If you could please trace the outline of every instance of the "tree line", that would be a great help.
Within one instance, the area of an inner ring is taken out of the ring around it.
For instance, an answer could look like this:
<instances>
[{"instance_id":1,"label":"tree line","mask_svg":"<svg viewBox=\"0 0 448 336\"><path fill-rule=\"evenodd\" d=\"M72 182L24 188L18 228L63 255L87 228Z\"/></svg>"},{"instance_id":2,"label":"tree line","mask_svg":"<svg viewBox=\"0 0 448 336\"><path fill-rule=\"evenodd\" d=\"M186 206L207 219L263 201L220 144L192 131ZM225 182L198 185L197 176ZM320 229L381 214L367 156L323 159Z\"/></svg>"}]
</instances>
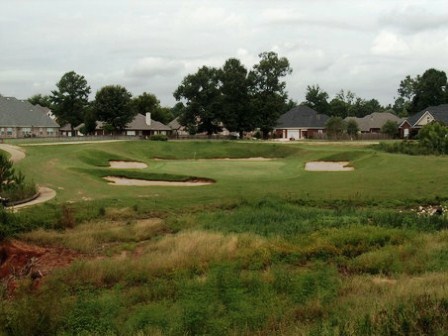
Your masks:
<instances>
[{"instance_id":1,"label":"tree line","mask_svg":"<svg viewBox=\"0 0 448 336\"><path fill-rule=\"evenodd\" d=\"M118 133L125 129L126 125L139 113L144 114L150 111L152 119L163 123L167 123L173 119L179 111L179 109L160 106L160 102L154 94L145 92L138 96L134 97L125 87L118 85L107 85L98 90L93 101L89 101L89 97L91 90L85 77L73 71L64 74L56 84L56 90L52 90L51 95L44 95L38 94L33 96L28 99L30 103L39 105L50 108L56 117L59 124L62 125L70 124L72 128L84 123L81 132L85 134L94 134L96 127L96 122L101 121L105 123L105 127L109 132Z\"/></svg>"},{"instance_id":2,"label":"tree line","mask_svg":"<svg viewBox=\"0 0 448 336\"><path fill-rule=\"evenodd\" d=\"M259 128L265 138L273 130L280 115L299 104L288 98L284 77L292 72L288 59L272 51L260 53L258 62L249 70L236 58L230 58L219 68L203 66L194 73L186 75L173 94L178 103L173 107L162 107L154 94L147 92L135 97L125 88L119 85L109 85L98 90L93 101L89 101L91 89L84 77L72 71L63 75L50 95L46 96L38 94L28 98L30 102L51 108L60 124L70 124L74 127L84 122L83 134L94 133L96 121L103 121L111 132L120 132L139 113L151 112L152 119L166 124L177 116L190 134L201 133L214 134L225 128L231 132L243 133ZM382 106L376 98L367 99L361 98L351 91L342 89L332 97L317 84L306 86L305 101L299 103L308 106L323 114L344 119L348 117L363 117L372 113L388 111L402 117L414 114L429 106L448 103L447 77L444 71L429 69L422 74L412 77L408 75L400 83L394 104ZM348 130L353 130L354 126L350 124Z\"/></svg>"}]
</instances>

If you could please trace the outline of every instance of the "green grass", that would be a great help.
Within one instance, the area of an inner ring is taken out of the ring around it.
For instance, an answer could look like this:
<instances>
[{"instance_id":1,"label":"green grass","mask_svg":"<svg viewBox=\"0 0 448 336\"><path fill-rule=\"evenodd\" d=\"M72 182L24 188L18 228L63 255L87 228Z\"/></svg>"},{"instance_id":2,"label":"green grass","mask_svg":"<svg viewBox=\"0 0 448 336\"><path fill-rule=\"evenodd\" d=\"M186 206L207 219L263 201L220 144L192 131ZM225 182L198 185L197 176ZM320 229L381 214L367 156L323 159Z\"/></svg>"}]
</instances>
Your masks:
<instances>
[{"instance_id":1,"label":"green grass","mask_svg":"<svg viewBox=\"0 0 448 336\"><path fill-rule=\"evenodd\" d=\"M410 209L426 203L448 204L448 158L431 156L423 157L384 153L368 147L308 143L288 144L225 142L157 142L139 141L74 145L25 147L28 156L17 165L30 178L57 191L57 198L47 203L22 211L15 217L4 214L2 218L12 223L5 235L14 234L27 242L49 247L63 247L82 253L83 258L46 276L41 288L34 293L29 290L29 279L22 280L13 300L0 300L0 334L11 335L49 334L73 335L323 335L444 334L447 329L448 275L448 216L419 216ZM216 184L200 187L117 187L109 185L101 178L108 175L147 179L182 180L194 176L216 180ZM306 161L350 161L354 172L306 172L304 168ZM149 166L141 170L120 170L107 168L110 160L140 161ZM251 157L272 158L264 161L214 160L218 158L247 158Z\"/></svg>"}]
</instances>

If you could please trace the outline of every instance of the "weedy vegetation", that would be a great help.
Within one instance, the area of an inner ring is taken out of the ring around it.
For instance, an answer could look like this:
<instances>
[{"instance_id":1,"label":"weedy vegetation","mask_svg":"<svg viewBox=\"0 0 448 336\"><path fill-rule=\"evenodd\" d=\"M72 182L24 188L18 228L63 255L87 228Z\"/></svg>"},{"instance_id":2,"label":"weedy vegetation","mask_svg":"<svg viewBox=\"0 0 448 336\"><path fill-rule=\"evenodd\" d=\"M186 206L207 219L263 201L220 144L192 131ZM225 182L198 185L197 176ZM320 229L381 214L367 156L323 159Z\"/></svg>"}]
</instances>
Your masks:
<instances>
[{"instance_id":1,"label":"weedy vegetation","mask_svg":"<svg viewBox=\"0 0 448 336\"><path fill-rule=\"evenodd\" d=\"M381 335L442 335L448 328L448 215L418 214L418 206L430 204L446 206L448 201L447 158L440 156L411 156L387 153L366 147L301 144L284 145L267 143L140 141L69 146L35 146L27 148L28 157L20 163L20 169L37 181L45 183L58 191L58 197L49 203L24 210L15 215L1 211L1 239L13 237L38 246L56 247L75 251L80 257L65 267L53 269L45 275L39 288L30 290L30 279L20 279L12 297L8 297L4 288L0 305L0 334L9 335ZM115 187L102 180L110 160L133 160L147 163L148 169L119 171L126 177L172 179L198 176L215 180L213 185L191 188L155 187ZM316 161L348 161L356 169L352 172L305 172L305 162ZM266 158L257 160L217 160L225 158Z\"/></svg>"}]
</instances>

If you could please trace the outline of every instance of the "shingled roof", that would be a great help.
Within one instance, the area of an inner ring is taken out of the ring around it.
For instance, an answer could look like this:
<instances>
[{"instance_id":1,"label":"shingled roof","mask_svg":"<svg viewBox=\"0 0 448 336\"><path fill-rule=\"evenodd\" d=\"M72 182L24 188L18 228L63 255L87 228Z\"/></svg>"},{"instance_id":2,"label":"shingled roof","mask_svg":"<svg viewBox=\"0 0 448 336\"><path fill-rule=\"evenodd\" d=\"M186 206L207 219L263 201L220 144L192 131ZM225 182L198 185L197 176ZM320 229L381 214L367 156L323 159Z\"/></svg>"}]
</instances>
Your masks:
<instances>
[{"instance_id":1,"label":"shingled roof","mask_svg":"<svg viewBox=\"0 0 448 336\"><path fill-rule=\"evenodd\" d=\"M402 119L395 115L391 113L387 112L376 112L365 116L361 118L351 117L347 117L345 120L347 121L352 120L356 121L360 130L364 132L368 132L372 129L381 129L384 124L388 121L393 121L398 123L398 124L402 122Z\"/></svg>"},{"instance_id":2,"label":"shingled roof","mask_svg":"<svg viewBox=\"0 0 448 336\"><path fill-rule=\"evenodd\" d=\"M59 125L47 115L48 109L38 105L33 105L26 100L21 100L11 97L0 97L0 127L36 127L59 128Z\"/></svg>"},{"instance_id":3,"label":"shingled roof","mask_svg":"<svg viewBox=\"0 0 448 336\"><path fill-rule=\"evenodd\" d=\"M329 116L324 114L320 114L313 109L304 105L300 105L293 108L281 116L278 120L277 124L277 128L324 128Z\"/></svg>"},{"instance_id":4,"label":"shingled roof","mask_svg":"<svg viewBox=\"0 0 448 336\"><path fill-rule=\"evenodd\" d=\"M145 116L140 114L137 114L135 118L130 123L126 125L126 130L141 130L162 131L171 131L170 127L160 122L151 119L151 121L150 125L147 125Z\"/></svg>"},{"instance_id":5,"label":"shingled roof","mask_svg":"<svg viewBox=\"0 0 448 336\"><path fill-rule=\"evenodd\" d=\"M434 118L437 121L443 122L444 124L448 125L448 104L444 104L436 106L431 106L411 116L407 119L408 123L412 126L414 126L426 112L429 112Z\"/></svg>"},{"instance_id":6,"label":"shingled roof","mask_svg":"<svg viewBox=\"0 0 448 336\"><path fill-rule=\"evenodd\" d=\"M126 125L125 130L135 130L164 131L171 131L172 129L168 126L167 126L160 122L151 119L151 124L149 125L146 124L146 117L138 113L135 118L131 122ZM105 123L101 121L96 121L96 129L101 129L104 127ZM75 130L80 130L84 125L84 123L75 127Z\"/></svg>"}]
</instances>

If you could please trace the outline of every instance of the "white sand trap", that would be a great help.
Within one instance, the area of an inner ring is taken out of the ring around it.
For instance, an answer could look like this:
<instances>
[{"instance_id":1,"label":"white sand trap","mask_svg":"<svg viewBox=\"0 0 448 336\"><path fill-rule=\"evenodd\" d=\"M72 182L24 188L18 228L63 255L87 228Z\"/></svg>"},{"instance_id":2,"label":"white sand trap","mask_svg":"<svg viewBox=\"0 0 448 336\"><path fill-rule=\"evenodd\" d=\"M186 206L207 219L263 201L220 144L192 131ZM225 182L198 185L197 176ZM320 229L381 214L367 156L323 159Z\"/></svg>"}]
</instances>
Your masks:
<instances>
[{"instance_id":1,"label":"white sand trap","mask_svg":"<svg viewBox=\"0 0 448 336\"><path fill-rule=\"evenodd\" d=\"M124 169L143 169L148 167L147 164L141 162L123 161L109 161L110 165L111 168Z\"/></svg>"},{"instance_id":2,"label":"white sand trap","mask_svg":"<svg viewBox=\"0 0 448 336\"><path fill-rule=\"evenodd\" d=\"M315 162L307 162L305 166L305 170L310 171L352 171L355 169L352 167L348 167L346 166L350 163L348 162L332 162L319 161Z\"/></svg>"},{"instance_id":3,"label":"white sand trap","mask_svg":"<svg viewBox=\"0 0 448 336\"><path fill-rule=\"evenodd\" d=\"M103 178L108 181L110 185L133 186L201 186L213 184L213 182L205 180L189 181L184 182L180 181L154 181L150 180L132 179L120 177L108 176Z\"/></svg>"}]
</instances>

